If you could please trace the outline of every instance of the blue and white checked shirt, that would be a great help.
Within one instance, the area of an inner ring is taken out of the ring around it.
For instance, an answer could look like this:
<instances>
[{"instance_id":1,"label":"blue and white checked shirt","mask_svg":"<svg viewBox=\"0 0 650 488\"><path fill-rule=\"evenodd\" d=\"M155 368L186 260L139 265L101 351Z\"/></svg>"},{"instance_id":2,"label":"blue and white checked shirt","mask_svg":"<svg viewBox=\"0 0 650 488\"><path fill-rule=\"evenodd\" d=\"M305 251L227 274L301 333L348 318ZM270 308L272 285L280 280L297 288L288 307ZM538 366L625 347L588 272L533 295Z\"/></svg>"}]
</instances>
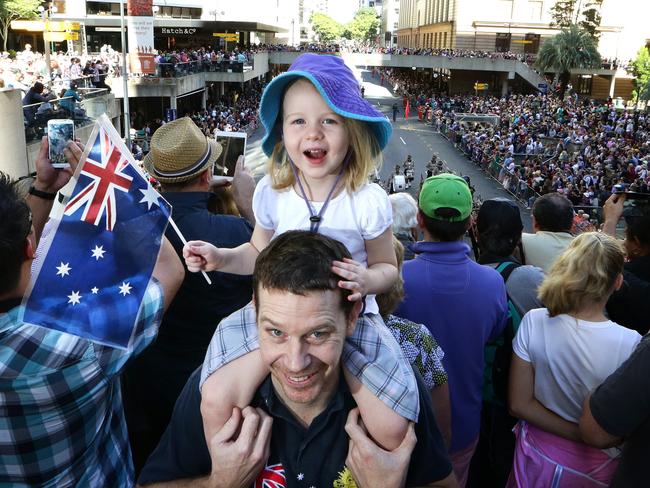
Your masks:
<instances>
[{"instance_id":1,"label":"blue and white checked shirt","mask_svg":"<svg viewBox=\"0 0 650 488\"><path fill-rule=\"evenodd\" d=\"M153 278L145 293L139 313L131 352L95 344L72 335L22 323L19 319L22 307L18 306L0 314L0 486L87 487L130 487L134 485L134 471L124 415L119 376L127 361L147 347L156 337L163 312L163 292L159 283Z\"/></svg>"}]
</instances>

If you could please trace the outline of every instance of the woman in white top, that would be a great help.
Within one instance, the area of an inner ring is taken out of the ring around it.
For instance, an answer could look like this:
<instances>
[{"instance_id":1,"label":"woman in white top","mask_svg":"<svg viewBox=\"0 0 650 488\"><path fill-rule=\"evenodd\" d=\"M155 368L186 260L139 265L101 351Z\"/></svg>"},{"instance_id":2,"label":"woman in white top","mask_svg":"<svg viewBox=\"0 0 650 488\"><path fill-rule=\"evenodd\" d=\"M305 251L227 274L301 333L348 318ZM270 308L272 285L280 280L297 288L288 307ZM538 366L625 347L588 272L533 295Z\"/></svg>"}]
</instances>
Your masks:
<instances>
[{"instance_id":1,"label":"woman in white top","mask_svg":"<svg viewBox=\"0 0 650 488\"><path fill-rule=\"evenodd\" d=\"M539 289L539 297L547 308L531 310L524 316L514 340L509 389L509 407L512 414L521 420L516 428L517 441L513 469L508 483L508 487L583 487L608 486L618 463L616 450L602 451L582 444L577 425L585 397L626 360L640 340L640 335L607 319L604 313L605 304L612 292L621 286L625 251L615 239L600 233L585 233L576 238L556 261Z\"/></svg>"}]
</instances>

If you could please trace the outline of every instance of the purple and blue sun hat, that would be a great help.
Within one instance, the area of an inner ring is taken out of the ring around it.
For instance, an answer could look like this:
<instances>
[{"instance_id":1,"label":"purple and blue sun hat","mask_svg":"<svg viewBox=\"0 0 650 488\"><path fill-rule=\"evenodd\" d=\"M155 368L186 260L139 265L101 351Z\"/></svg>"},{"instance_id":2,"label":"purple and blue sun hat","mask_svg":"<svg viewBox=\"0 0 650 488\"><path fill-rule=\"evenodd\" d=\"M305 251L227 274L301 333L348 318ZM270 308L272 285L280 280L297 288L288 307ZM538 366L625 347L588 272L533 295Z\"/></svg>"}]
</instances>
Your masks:
<instances>
[{"instance_id":1,"label":"purple and blue sun hat","mask_svg":"<svg viewBox=\"0 0 650 488\"><path fill-rule=\"evenodd\" d=\"M332 110L343 117L350 118L366 122L374 134L380 149L383 150L390 138L392 131L392 127L390 121L361 96L359 84L353 73L340 57L336 56L305 53L297 57L286 72L275 77L266 87L261 100L259 112L261 121L267 131L262 143L262 148L266 155L270 156L281 132L276 125L278 115L281 110L283 94L288 84L299 77L307 78L316 88L325 101Z\"/></svg>"}]
</instances>

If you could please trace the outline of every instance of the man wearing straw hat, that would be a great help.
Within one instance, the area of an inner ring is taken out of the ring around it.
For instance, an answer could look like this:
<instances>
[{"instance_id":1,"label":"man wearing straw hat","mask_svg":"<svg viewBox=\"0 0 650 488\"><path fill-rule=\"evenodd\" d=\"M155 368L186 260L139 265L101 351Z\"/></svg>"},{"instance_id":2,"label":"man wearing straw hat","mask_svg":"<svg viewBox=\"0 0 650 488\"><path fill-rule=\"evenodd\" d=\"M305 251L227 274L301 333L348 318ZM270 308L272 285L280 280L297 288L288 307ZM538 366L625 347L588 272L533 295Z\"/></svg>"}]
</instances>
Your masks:
<instances>
[{"instance_id":1,"label":"man wearing straw hat","mask_svg":"<svg viewBox=\"0 0 650 488\"><path fill-rule=\"evenodd\" d=\"M138 471L157 444L169 421L177 397L190 375L203 361L207 347L216 327L222 319L251 301L251 277L212 272L210 276L213 284L209 285L201 274L187 273L180 289L163 320L157 341L127 369L125 385L125 402L135 466ZM236 247L250 240L252 229L245 219L233 216L212 214L208 209L213 171L213 167L221 152L221 146L215 141L206 137L190 118L186 117L171 122L159 128L152 137L149 152L143 161L146 170L161 183L163 196L173 206L172 217L183 235L187 240L202 239L220 247ZM169 229L167 236L178 254L182 255L183 243L173 230Z\"/></svg>"}]
</instances>

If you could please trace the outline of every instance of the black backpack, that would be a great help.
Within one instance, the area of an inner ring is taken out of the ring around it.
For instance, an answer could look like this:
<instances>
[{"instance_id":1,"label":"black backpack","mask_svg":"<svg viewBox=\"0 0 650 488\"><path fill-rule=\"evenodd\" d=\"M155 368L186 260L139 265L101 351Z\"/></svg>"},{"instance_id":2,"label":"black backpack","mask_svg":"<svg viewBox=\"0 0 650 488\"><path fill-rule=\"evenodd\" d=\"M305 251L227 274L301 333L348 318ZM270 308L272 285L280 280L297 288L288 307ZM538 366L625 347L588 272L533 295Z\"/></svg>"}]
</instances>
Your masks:
<instances>
[{"instance_id":1,"label":"black backpack","mask_svg":"<svg viewBox=\"0 0 650 488\"><path fill-rule=\"evenodd\" d=\"M491 378L495 397L500 402L507 406L509 374L513 350L511 345L520 324L522 318L508 295L507 299L508 307L508 318L506 326L503 332L495 342L496 347L492 364ZM505 284L511 273L521 265L517 263L509 261L501 262L495 269L501 274Z\"/></svg>"}]
</instances>

